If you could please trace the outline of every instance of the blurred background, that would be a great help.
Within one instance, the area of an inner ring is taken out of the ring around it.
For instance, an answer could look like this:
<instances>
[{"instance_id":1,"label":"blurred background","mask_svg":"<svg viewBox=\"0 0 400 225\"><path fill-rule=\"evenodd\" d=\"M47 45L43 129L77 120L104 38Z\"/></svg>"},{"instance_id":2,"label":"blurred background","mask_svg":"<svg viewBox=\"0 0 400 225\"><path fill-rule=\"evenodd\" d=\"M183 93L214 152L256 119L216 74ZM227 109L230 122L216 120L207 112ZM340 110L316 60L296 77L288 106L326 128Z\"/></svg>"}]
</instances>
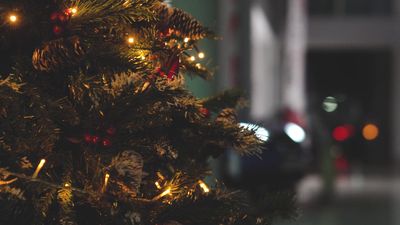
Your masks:
<instances>
[{"instance_id":1,"label":"blurred background","mask_svg":"<svg viewBox=\"0 0 400 225\"><path fill-rule=\"evenodd\" d=\"M259 136L267 140L267 150L260 159L251 157L242 159L232 152L211 162L218 177L230 185L251 190L261 187L296 191L300 211L298 221L283 221L280 225L302 224L313 225L400 225L400 178L397 164L400 159L400 0L172 0L171 4L185 9L215 30L224 38L220 41L203 42L201 47L207 57L197 60L216 69L216 79L210 83L194 79L188 79L190 89L201 98L229 88L240 88L246 91L250 106L239 115L244 127L258 125Z\"/></svg>"}]
</instances>

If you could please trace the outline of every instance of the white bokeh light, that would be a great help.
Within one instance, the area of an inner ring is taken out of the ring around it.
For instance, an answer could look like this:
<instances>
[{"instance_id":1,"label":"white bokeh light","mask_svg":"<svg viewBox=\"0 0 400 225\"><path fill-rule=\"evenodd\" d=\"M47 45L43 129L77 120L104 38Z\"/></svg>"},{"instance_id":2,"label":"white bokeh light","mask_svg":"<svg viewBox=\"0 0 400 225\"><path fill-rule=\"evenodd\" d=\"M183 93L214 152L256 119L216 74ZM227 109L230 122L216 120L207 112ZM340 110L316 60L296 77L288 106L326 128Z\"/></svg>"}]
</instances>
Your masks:
<instances>
[{"instance_id":1,"label":"white bokeh light","mask_svg":"<svg viewBox=\"0 0 400 225\"><path fill-rule=\"evenodd\" d=\"M284 128L285 133L295 142L299 143L303 142L306 138L306 134L303 128L298 125L294 123L287 123Z\"/></svg>"},{"instance_id":2,"label":"white bokeh light","mask_svg":"<svg viewBox=\"0 0 400 225\"><path fill-rule=\"evenodd\" d=\"M323 102L323 109L327 112L332 112L336 111L336 110L338 107L338 102L336 98L329 96L325 98Z\"/></svg>"}]
</instances>

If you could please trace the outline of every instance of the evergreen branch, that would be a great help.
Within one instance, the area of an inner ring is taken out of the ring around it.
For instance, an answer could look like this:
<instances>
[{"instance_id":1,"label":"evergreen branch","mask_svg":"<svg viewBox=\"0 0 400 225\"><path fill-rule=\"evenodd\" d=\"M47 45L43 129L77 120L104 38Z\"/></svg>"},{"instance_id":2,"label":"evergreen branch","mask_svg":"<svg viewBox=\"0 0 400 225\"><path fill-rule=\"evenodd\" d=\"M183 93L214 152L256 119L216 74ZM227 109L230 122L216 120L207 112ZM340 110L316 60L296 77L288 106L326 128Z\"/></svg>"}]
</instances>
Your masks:
<instances>
[{"instance_id":1,"label":"evergreen branch","mask_svg":"<svg viewBox=\"0 0 400 225\"><path fill-rule=\"evenodd\" d=\"M206 68L195 62L193 62L189 60L187 58L180 61L182 61L182 67L183 67L185 71L189 72L189 75L197 75L206 80L208 80L212 78L213 77L213 73Z\"/></svg>"},{"instance_id":2,"label":"evergreen branch","mask_svg":"<svg viewBox=\"0 0 400 225\"><path fill-rule=\"evenodd\" d=\"M101 26L112 26L117 25L121 27L125 24L130 25L136 22L147 21L145 22L153 21L156 19L151 9L154 0L137 0L133 1L117 0L102 0L98 1L82 0L72 1L72 5L77 7L79 10L72 18L71 29L74 30L84 31L88 27L97 28Z\"/></svg>"},{"instance_id":3,"label":"evergreen branch","mask_svg":"<svg viewBox=\"0 0 400 225\"><path fill-rule=\"evenodd\" d=\"M243 98L243 92L237 89L232 89L234 90L228 90L221 93L212 97L204 99L201 100L201 104L206 108L214 112L219 112L223 109L228 108L235 108L240 107L245 105L245 101Z\"/></svg>"},{"instance_id":4,"label":"evergreen branch","mask_svg":"<svg viewBox=\"0 0 400 225\"><path fill-rule=\"evenodd\" d=\"M78 37L72 37L67 39L59 39L44 43L41 47L36 49L33 54L32 59L32 63L35 69L42 71L52 71L61 69L67 66L72 64L76 64L82 57L84 53L81 43Z\"/></svg>"},{"instance_id":5,"label":"evergreen branch","mask_svg":"<svg viewBox=\"0 0 400 225\"><path fill-rule=\"evenodd\" d=\"M165 4L160 4L157 9L159 15L161 19L163 29L168 28L173 29L176 35L189 38L193 40L199 40L208 37L214 37L214 34L207 28L203 26L200 22L195 19L189 14L180 9L166 6Z\"/></svg>"}]
</instances>

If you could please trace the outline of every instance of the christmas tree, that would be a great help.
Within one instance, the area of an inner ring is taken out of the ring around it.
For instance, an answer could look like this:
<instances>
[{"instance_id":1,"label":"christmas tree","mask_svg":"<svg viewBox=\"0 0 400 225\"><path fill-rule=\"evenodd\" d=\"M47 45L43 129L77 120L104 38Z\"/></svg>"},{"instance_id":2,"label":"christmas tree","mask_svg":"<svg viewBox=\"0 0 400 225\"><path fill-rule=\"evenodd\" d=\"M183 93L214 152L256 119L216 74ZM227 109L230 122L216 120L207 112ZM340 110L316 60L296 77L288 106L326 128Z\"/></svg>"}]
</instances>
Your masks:
<instances>
[{"instance_id":1,"label":"christmas tree","mask_svg":"<svg viewBox=\"0 0 400 225\"><path fill-rule=\"evenodd\" d=\"M253 130L239 127L234 110L244 102L237 91L227 91L214 97L198 100L185 87L183 73L208 79L213 74L195 59L206 56L197 47L198 40L216 37L213 33L190 15L159 0L1 0L0 6L0 224L16 224L109 225L113 224L146 225L269 224L275 216L286 215L290 212L291 198L285 195L266 192L263 205L251 206L248 195L244 192L230 190L218 181L207 184L206 179L210 174L207 159L221 155L230 147L242 155L258 155L264 144Z\"/></svg>"}]
</instances>

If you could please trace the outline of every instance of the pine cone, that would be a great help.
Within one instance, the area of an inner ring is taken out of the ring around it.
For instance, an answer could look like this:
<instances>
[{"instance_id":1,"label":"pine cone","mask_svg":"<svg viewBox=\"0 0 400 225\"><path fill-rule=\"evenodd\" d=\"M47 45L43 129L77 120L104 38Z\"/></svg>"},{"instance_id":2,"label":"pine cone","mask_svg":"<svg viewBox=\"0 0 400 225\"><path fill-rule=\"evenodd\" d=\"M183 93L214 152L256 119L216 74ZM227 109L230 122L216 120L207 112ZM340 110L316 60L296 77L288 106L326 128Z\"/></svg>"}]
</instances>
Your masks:
<instances>
[{"instance_id":1,"label":"pine cone","mask_svg":"<svg viewBox=\"0 0 400 225\"><path fill-rule=\"evenodd\" d=\"M131 187L137 192L141 184L143 175L143 160L142 156L134 151L124 151L114 158L113 159L111 164L111 168L113 168L116 172L119 177L123 178L127 178L128 181L129 179L129 186Z\"/></svg>"},{"instance_id":2,"label":"pine cone","mask_svg":"<svg viewBox=\"0 0 400 225\"><path fill-rule=\"evenodd\" d=\"M161 30L169 29L170 28L174 30L176 35L189 38L193 40L198 40L207 37L212 37L213 33L207 28L202 25L199 21L195 19L189 14L180 9L169 7L164 4L160 4L157 10L160 17L161 24L160 25Z\"/></svg>"},{"instance_id":3,"label":"pine cone","mask_svg":"<svg viewBox=\"0 0 400 225\"><path fill-rule=\"evenodd\" d=\"M231 108L227 108L222 110L215 120L217 122L221 123L225 123L232 124L237 123L237 115L235 109Z\"/></svg>"}]
</instances>

